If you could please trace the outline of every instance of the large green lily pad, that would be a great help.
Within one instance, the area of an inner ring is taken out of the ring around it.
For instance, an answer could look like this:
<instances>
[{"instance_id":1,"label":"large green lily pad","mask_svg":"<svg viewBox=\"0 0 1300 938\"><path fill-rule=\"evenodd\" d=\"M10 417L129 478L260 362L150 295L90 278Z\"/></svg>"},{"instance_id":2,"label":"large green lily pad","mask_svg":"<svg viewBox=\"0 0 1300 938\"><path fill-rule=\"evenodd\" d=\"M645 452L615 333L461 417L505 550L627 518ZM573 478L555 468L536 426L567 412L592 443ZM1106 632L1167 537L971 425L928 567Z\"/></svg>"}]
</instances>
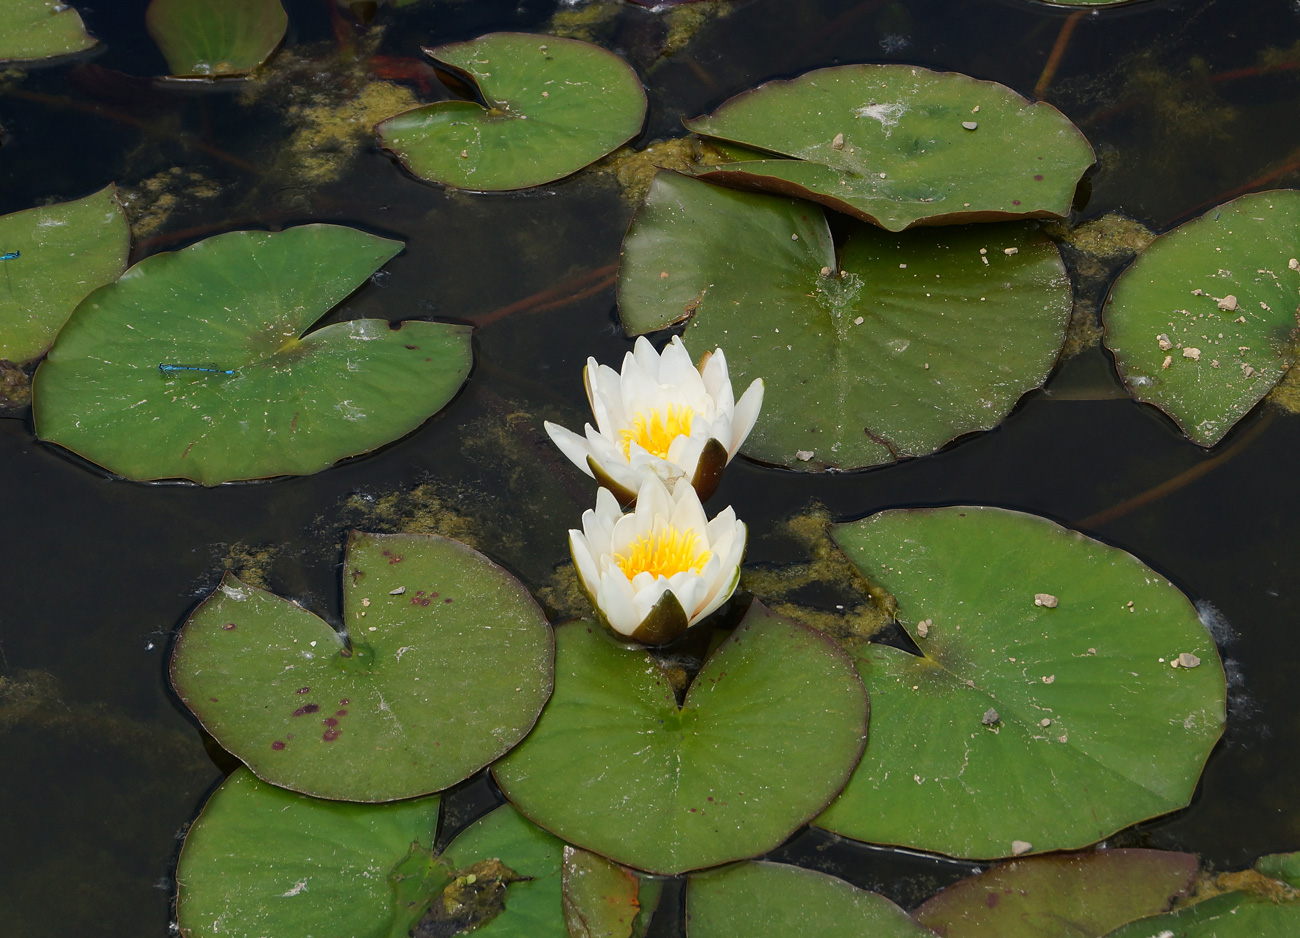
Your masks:
<instances>
[{"instance_id":1,"label":"large green lily pad","mask_svg":"<svg viewBox=\"0 0 1300 938\"><path fill-rule=\"evenodd\" d=\"M402 248L400 243L341 226L312 224L275 233L244 231L215 236L177 252L152 256L130 268L119 280L88 295L68 321L34 379L34 409L37 434L131 479L187 478L210 486L226 481L319 471L341 458L375 449L413 430L453 398L471 367L470 330L461 325L408 321L395 330L385 320L357 319L303 332Z\"/></svg>"},{"instance_id":2,"label":"large green lily pad","mask_svg":"<svg viewBox=\"0 0 1300 938\"><path fill-rule=\"evenodd\" d=\"M125 268L130 247L130 230L112 185L84 198L0 216L0 324L0 358L19 363L35 359L44 353L79 302L93 289L117 279Z\"/></svg>"},{"instance_id":3,"label":"large green lily pad","mask_svg":"<svg viewBox=\"0 0 1300 938\"><path fill-rule=\"evenodd\" d=\"M1296 326L1300 312L1300 190L1279 190L1248 195L1220 206L1154 240L1120 276L1111 290L1105 312L1106 342L1132 395L1167 412L1196 444L1212 446L1271 389L1296 360Z\"/></svg>"},{"instance_id":4,"label":"large green lily pad","mask_svg":"<svg viewBox=\"0 0 1300 938\"><path fill-rule=\"evenodd\" d=\"M687 893L688 938L785 938L796 935L814 935L824 938L929 938L933 935L885 897L858 888L838 878L812 870L770 862L746 862L691 875Z\"/></svg>"},{"instance_id":5,"label":"large green lily pad","mask_svg":"<svg viewBox=\"0 0 1300 938\"><path fill-rule=\"evenodd\" d=\"M742 450L752 458L801 469L862 467L929 453L961 434L996 426L1024 393L1045 381L1059 353L1072 304L1071 288L1056 246L1028 224L982 225L888 233L867 224L855 226L837 253L822 210L805 202L721 188L670 173L659 173L625 240L619 278L619 312L629 334L646 333L691 316L686 337L692 348L724 347L734 381L765 379L764 410Z\"/></svg>"},{"instance_id":6,"label":"large green lily pad","mask_svg":"<svg viewBox=\"0 0 1300 938\"><path fill-rule=\"evenodd\" d=\"M464 100L438 102L391 117L376 127L382 146L394 152L410 171L421 178L455 187L481 191L522 189L562 178L597 160L636 135L642 126L646 108L645 92L634 70L619 57L597 46L576 40L524 33L492 33L473 40L424 50L439 64L454 71L478 88L487 106Z\"/></svg>"},{"instance_id":7,"label":"large green lily pad","mask_svg":"<svg viewBox=\"0 0 1300 938\"><path fill-rule=\"evenodd\" d=\"M1137 559L1038 517L990 507L886 511L832 531L850 561L897 599L899 620L921 648L919 656L882 644L867 644L854 654L873 703L871 742L843 794L815 823L852 838L977 858L1082 847L1138 821L1186 806L1205 760L1221 733L1225 716L1225 679L1214 643L1185 595Z\"/></svg>"},{"instance_id":8,"label":"large green lily pad","mask_svg":"<svg viewBox=\"0 0 1300 938\"><path fill-rule=\"evenodd\" d=\"M1116 849L1083 854L1028 858L1009 862L949 886L918 908L914 914L923 925L946 938L1077 938L1102 935L1132 920L1166 911L1174 899L1188 892L1197 877L1197 858L1191 854L1141 849Z\"/></svg>"},{"instance_id":9,"label":"large green lily pad","mask_svg":"<svg viewBox=\"0 0 1300 938\"><path fill-rule=\"evenodd\" d=\"M760 854L776 846L835 796L857 760L865 738L866 697L849 660L825 636L755 605L734 632L705 663L679 710L671 687L651 656L616 645L595 622L579 621L557 627L556 691L531 735L492 769L508 798L530 818L569 842L635 868L660 873L676 873Z\"/></svg>"},{"instance_id":10,"label":"large green lily pad","mask_svg":"<svg viewBox=\"0 0 1300 938\"><path fill-rule=\"evenodd\" d=\"M62 0L6 0L0 7L4 24L0 32L0 61L23 61L36 60L74 53L92 47L97 41L87 33L79 14Z\"/></svg>"},{"instance_id":11,"label":"large green lily pad","mask_svg":"<svg viewBox=\"0 0 1300 938\"><path fill-rule=\"evenodd\" d=\"M596 854L566 845L564 852L562 884L565 920L570 938L643 938L662 892L663 880L641 877L633 871Z\"/></svg>"},{"instance_id":12,"label":"large green lily pad","mask_svg":"<svg viewBox=\"0 0 1300 938\"><path fill-rule=\"evenodd\" d=\"M178 694L213 736L261 777L281 786L327 798L375 802L433 792L460 781L509 750L533 725L552 687L552 636L545 617L522 586L506 572L460 542L432 535L351 535L344 567L344 614L350 641L303 607L228 576L182 627L173 653L170 676Z\"/></svg>"},{"instance_id":13,"label":"large green lily pad","mask_svg":"<svg viewBox=\"0 0 1300 938\"><path fill-rule=\"evenodd\" d=\"M371 938L405 938L420 912L395 901L394 871L418 855L429 856L437 829L439 798L435 796L377 806L322 801L266 784L241 767L214 792L187 835L177 869L177 917L185 938L257 938L294 935L347 935ZM440 888L445 876L425 885L424 896Z\"/></svg>"},{"instance_id":14,"label":"large green lily pad","mask_svg":"<svg viewBox=\"0 0 1300 938\"><path fill-rule=\"evenodd\" d=\"M1002 84L906 65L842 65L815 70L790 81L773 81L729 99L711 115L684 122L693 131L774 154L781 158L726 164L701 170L705 178L810 199L895 232L919 224L946 224L1030 217L1061 217L1068 214L1079 179L1094 159L1090 145L1074 125L1049 103L1029 101Z\"/></svg>"},{"instance_id":15,"label":"large green lily pad","mask_svg":"<svg viewBox=\"0 0 1300 938\"><path fill-rule=\"evenodd\" d=\"M152 0L146 14L146 24L149 32L164 54L172 75L186 77L216 77L245 73L262 64L283 40L288 24L288 16L279 0Z\"/></svg>"}]
</instances>

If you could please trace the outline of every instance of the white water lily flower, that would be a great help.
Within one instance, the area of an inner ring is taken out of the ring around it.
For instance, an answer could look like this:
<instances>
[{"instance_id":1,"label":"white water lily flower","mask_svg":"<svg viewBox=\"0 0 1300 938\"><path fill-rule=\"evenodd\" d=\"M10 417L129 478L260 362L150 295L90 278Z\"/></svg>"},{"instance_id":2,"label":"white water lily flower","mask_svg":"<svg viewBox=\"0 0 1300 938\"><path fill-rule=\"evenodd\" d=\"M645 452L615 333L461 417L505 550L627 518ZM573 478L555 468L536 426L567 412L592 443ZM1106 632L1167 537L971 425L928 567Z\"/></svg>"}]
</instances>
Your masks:
<instances>
[{"instance_id":1,"label":"white water lily flower","mask_svg":"<svg viewBox=\"0 0 1300 938\"><path fill-rule=\"evenodd\" d=\"M709 522L695 489L682 479L671 489L653 475L647 475L636 494L636 509L624 515L614 494L602 487L598 492L595 509L584 512L581 531L570 530L570 549L582 584L604 624L621 637L649 644L669 642L722 605L735 592L748 532L729 506Z\"/></svg>"},{"instance_id":2,"label":"white water lily flower","mask_svg":"<svg viewBox=\"0 0 1300 938\"><path fill-rule=\"evenodd\" d=\"M589 357L583 377L597 427L586 424L584 437L549 422L544 425L551 438L571 461L615 494L623 505L631 502L647 473L669 483L685 476L703 500L712 495L728 462L733 458L752 429L760 411L764 387L761 379L754 380L739 401L735 401L723 350L705 354L696 368L680 338L674 337L662 354L656 353L647 339L639 337L632 352L625 355L621 374Z\"/></svg>"}]
</instances>

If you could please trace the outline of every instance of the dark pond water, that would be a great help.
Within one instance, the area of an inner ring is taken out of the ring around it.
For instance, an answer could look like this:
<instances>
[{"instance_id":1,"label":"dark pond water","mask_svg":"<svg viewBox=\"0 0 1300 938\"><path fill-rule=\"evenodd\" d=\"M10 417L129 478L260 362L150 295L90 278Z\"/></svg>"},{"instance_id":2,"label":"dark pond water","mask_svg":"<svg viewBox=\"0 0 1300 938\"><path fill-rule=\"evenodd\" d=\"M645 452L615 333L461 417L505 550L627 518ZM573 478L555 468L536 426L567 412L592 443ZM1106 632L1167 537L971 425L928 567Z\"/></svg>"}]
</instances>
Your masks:
<instances>
[{"instance_id":1,"label":"dark pond water","mask_svg":"<svg viewBox=\"0 0 1300 938\"><path fill-rule=\"evenodd\" d=\"M396 445L309 478L215 488L122 483L35 439L29 414L0 421L0 478L4 525L0 588L0 932L9 938L159 936L168 932L178 837L232 761L206 744L168 690L164 667L173 631L230 566L337 622L342 538L348 527L387 531L412 522L467 525L482 548L539 591L566 557L565 532L593 497L586 480L561 461L539 430L544 417L580 426L585 407L578 375L587 354L614 363L631 344L618 329L608 275L633 208L610 176L588 173L532 192L490 197L457 195L414 181L368 142L327 141L310 109L341 107L371 79L375 54L390 74L415 61L419 48L496 29L542 29L572 4L430 0L379 16L382 31L332 26L330 0L287 2L292 26L277 68L292 74L250 100L237 85L165 87L140 79L166 69L143 29L143 1L76 2L103 47L86 58L0 79L0 213L78 197L116 181L132 204L136 259L232 228L337 220L405 239L408 248L337 315L442 318L478 323L473 378L448 410ZM1264 852L1300 849L1300 722L1294 706L1300 552L1295 549L1300 418L1259 407L1211 454L1185 441L1166 418L1125 398L1106 353L1094 347L1069 360L998 429L897 467L816 478L741 462L728 473L716 502L733 504L752 529L750 561L778 563L799 559L799 546L771 532L817 499L841 520L896 506L980 502L1042 513L1133 552L1219 612L1231 687L1230 723L1190 809L1123 833L1114 842L1195 851L1216 868L1242 867ZM1300 4L1292 0L1155 0L1077 19L1044 94L1084 130L1100 156L1083 218L1120 210L1160 230L1238 192L1300 182ZM738 0L710 13L686 46L664 59L665 17L625 4L595 34L638 66L651 96L644 142L681 134L679 123L762 81L842 62L901 61L970 73L1032 94L1070 13L1021 0ZM802 833L778 853L914 904L971 866ZM481 779L450 798L452 824L468 820L495 796ZM671 902L655 933L678 933Z\"/></svg>"}]
</instances>

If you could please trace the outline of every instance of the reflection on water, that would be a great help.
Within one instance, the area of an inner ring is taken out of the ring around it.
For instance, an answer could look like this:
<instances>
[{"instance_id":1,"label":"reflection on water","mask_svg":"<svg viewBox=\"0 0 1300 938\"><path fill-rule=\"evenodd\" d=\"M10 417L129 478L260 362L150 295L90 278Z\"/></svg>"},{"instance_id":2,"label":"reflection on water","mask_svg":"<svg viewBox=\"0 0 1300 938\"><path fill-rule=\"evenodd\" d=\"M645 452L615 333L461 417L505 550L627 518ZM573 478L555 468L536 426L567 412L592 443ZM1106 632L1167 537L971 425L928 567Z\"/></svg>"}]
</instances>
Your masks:
<instances>
[{"instance_id":1,"label":"reflection on water","mask_svg":"<svg viewBox=\"0 0 1300 938\"><path fill-rule=\"evenodd\" d=\"M475 374L452 407L406 440L312 477L215 489L118 483L33 438L29 419L0 419L0 486L7 493L0 637L0 844L8 861L0 889L6 936L166 934L177 836L229 762L212 756L165 686L170 633L230 566L338 622L339 561L347 528L439 530L465 537L519 575L558 614L572 604L564 531L591 502L590 485L544 439L542 419L578 427L586 417L579 376L587 354L614 363L629 346L613 315L612 266L632 210L613 173L590 172L531 192L496 196L464 196L412 181L353 128L393 101L437 94L417 48L501 28L582 31L629 57L647 81L652 111L642 143L682 135L680 122L761 81L843 62L900 61L965 72L1031 93L1059 44L1046 96L1085 130L1100 158L1085 216L1121 210L1157 231L1241 190L1300 181L1300 124L1293 119L1300 76L1300 14L1291 2L1147 2L1101 14L1042 8L1027 0L735 0L657 14L621 2L488 4L435 0L381 13L370 31L328 16L332 3L293 1L289 39L263 86L166 87L136 78L164 68L142 27L143 0L84 11L106 48L85 61L3 75L0 212L81 196L116 180L137 223L136 258L233 227L340 221L406 240L408 250L347 303L338 316L433 317L477 323ZM738 461L715 498L734 505L753 531L750 561L774 565L806 561L808 546L780 524L818 502L840 520L899 505L980 502L1042 513L1132 551L1214 610L1231 685L1229 726L1191 809L1118 835L1112 842L1194 851L1221 868L1300 846L1300 813L1295 810L1300 729L1289 709L1300 553L1291 548L1300 507L1290 468L1300 447L1300 420L1261 409L1222 443L1214 467L1161 416L1124 398L1093 329L1047 385L999 428L930 457L875 471L808 477ZM777 853L913 904L971 866L802 833ZM1070 258L1089 277L1080 294L1094 309L1123 256ZM449 798L452 821L467 821L497 796L481 778ZM655 930L675 933L671 914Z\"/></svg>"}]
</instances>

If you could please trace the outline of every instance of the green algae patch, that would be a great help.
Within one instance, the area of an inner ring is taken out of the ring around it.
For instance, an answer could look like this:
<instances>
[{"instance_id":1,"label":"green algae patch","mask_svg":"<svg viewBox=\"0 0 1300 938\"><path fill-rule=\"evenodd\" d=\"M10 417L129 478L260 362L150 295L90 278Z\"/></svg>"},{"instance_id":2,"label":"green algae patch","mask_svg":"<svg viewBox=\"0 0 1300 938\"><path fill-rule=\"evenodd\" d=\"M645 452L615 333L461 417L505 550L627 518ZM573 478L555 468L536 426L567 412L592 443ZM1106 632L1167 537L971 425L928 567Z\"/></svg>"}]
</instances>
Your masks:
<instances>
[{"instance_id":1,"label":"green algae patch","mask_svg":"<svg viewBox=\"0 0 1300 938\"><path fill-rule=\"evenodd\" d=\"M1190 602L1178 589L1132 556L1035 516L994 508L889 510L833 529L835 538L855 565L897 599L898 617L921 654L878 643L852 650L872 702L871 740L844 792L815 823L845 836L874 843L900 845L966 858L987 858L1083 847L1129 825L1186 806L1225 721L1226 682L1214 642Z\"/></svg>"}]
</instances>

